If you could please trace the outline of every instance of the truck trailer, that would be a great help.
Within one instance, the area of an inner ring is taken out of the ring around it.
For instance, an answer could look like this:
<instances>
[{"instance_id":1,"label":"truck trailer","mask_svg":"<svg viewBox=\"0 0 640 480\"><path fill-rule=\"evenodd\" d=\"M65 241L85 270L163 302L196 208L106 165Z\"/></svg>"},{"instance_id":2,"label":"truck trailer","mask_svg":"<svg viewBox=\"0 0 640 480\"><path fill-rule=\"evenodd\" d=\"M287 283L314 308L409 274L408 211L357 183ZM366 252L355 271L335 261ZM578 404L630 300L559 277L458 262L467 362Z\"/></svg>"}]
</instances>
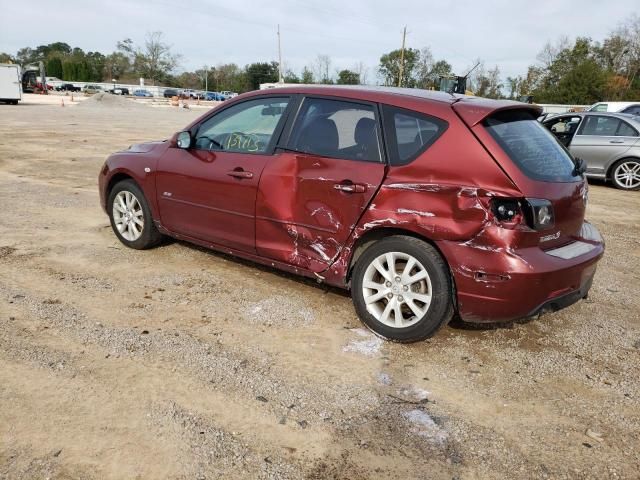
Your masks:
<instances>
[{"instance_id":1,"label":"truck trailer","mask_svg":"<svg viewBox=\"0 0 640 480\"><path fill-rule=\"evenodd\" d=\"M17 105L20 100L22 100L22 83L20 66L16 64L0 64L0 101Z\"/></svg>"}]
</instances>

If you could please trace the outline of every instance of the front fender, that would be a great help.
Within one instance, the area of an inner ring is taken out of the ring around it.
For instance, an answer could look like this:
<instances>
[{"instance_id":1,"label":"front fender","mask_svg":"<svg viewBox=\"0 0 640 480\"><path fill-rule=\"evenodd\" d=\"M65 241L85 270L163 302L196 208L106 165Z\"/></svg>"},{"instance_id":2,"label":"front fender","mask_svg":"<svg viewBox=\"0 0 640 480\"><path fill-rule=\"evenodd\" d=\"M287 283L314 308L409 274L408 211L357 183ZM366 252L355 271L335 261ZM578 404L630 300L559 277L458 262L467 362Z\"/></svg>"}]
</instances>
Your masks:
<instances>
[{"instance_id":1,"label":"front fender","mask_svg":"<svg viewBox=\"0 0 640 480\"><path fill-rule=\"evenodd\" d=\"M123 179L130 178L134 180L142 190L149 205L154 221L159 221L159 212L155 184L155 177L159 158L168 149L168 142L145 145L153 145L149 148L142 146L132 146L130 150L113 154L107 158L99 174L99 183L100 199L102 208L106 212L106 202L110 191L114 184Z\"/></svg>"}]
</instances>

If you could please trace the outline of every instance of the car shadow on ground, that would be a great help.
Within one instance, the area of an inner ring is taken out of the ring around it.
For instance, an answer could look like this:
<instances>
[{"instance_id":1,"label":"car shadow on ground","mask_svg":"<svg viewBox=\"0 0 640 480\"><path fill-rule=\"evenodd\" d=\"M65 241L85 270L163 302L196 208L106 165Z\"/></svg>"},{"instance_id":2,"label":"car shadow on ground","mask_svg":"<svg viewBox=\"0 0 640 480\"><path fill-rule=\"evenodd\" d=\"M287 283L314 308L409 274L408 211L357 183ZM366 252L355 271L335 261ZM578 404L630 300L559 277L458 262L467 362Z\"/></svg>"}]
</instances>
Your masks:
<instances>
[{"instance_id":1,"label":"car shadow on ground","mask_svg":"<svg viewBox=\"0 0 640 480\"><path fill-rule=\"evenodd\" d=\"M176 243L183 247L186 247L242 266L277 276L281 278L318 289L326 293L333 293L348 299L352 298L348 290L329 285L310 278L281 270L219 251L213 250L188 242L165 237L162 245L168 245Z\"/></svg>"},{"instance_id":2,"label":"car shadow on ground","mask_svg":"<svg viewBox=\"0 0 640 480\"><path fill-rule=\"evenodd\" d=\"M604 187L609 187L613 188L605 179L595 178L588 178L588 184L591 185L596 185Z\"/></svg>"},{"instance_id":3,"label":"car shadow on ground","mask_svg":"<svg viewBox=\"0 0 640 480\"><path fill-rule=\"evenodd\" d=\"M230 262L268 274L277 276L283 279L289 280L321 291L325 294L331 293L339 296L351 302L351 296L349 290L336 287L319 282L309 278L287 272L228 254L203 247L184 241L167 238L162 244L169 245L175 243L183 247L195 250L220 259L226 260ZM527 324L539 318L539 315L508 322L487 322L479 323L463 321L455 312L453 317L447 326L454 330L470 332L479 332L492 330L513 329L517 325L522 325Z\"/></svg>"},{"instance_id":4,"label":"car shadow on ground","mask_svg":"<svg viewBox=\"0 0 640 480\"><path fill-rule=\"evenodd\" d=\"M465 322L456 313L448 325L451 328L455 330L474 331L480 331L508 329L513 329L517 325L521 325L528 324L538 319L539 315L511 321L503 322L484 322L480 323L474 322Z\"/></svg>"}]
</instances>

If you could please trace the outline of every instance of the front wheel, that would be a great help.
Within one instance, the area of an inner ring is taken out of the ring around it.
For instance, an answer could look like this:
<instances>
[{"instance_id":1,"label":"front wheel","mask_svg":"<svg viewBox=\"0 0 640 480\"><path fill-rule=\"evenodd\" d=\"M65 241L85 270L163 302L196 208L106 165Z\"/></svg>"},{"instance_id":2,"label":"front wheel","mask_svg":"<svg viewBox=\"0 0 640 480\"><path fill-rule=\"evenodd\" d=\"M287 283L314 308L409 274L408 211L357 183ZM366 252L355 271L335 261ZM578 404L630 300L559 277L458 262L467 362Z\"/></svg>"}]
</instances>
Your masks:
<instances>
[{"instance_id":1,"label":"front wheel","mask_svg":"<svg viewBox=\"0 0 640 480\"><path fill-rule=\"evenodd\" d=\"M377 334L388 339L405 343L418 341L430 337L450 320L453 314L452 295L452 287L448 268L444 260L433 246L416 238L407 236L393 236L382 240L367 249L358 260L353 272L351 293L355 308L360 318L367 327Z\"/></svg>"},{"instance_id":2,"label":"front wheel","mask_svg":"<svg viewBox=\"0 0 640 480\"><path fill-rule=\"evenodd\" d=\"M162 235L154 224L150 209L143 193L139 186L132 180L123 180L115 185L109 195L107 205L112 228L119 240L128 247L136 249L147 249L157 245L162 241Z\"/></svg>"},{"instance_id":3,"label":"front wheel","mask_svg":"<svg viewBox=\"0 0 640 480\"><path fill-rule=\"evenodd\" d=\"M636 190L640 189L640 159L623 159L614 165L612 170L611 179L615 187L624 190Z\"/></svg>"}]
</instances>

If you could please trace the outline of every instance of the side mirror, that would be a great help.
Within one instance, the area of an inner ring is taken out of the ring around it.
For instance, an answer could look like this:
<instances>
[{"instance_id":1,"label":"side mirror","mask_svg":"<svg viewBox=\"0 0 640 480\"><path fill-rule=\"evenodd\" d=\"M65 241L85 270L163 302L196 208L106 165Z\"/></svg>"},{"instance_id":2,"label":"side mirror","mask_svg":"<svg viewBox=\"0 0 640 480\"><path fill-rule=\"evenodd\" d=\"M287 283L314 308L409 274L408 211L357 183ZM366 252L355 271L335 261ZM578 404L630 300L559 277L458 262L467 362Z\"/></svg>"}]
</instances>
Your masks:
<instances>
[{"instance_id":1,"label":"side mirror","mask_svg":"<svg viewBox=\"0 0 640 480\"><path fill-rule=\"evenodd\" d=\"M190 148L192 139L191 138L191 134L187 131L183 131L178 134L176 141L177 147L182 149L186 149Z\"/></svg>"}]
</instances>

